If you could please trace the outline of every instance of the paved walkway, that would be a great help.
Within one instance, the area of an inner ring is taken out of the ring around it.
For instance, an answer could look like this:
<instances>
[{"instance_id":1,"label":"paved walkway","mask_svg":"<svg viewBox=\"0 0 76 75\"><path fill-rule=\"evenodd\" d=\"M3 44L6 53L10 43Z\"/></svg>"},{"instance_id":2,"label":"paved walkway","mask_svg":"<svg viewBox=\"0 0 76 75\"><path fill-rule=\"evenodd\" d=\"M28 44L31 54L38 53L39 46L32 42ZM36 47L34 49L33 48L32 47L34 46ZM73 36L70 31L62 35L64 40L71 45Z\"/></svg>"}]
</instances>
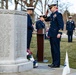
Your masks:
<instances>
[{"instance_id":1,"label":"paved walkway","mask_svg":"<svg viewBox=\"0 0 76 75\"><path fill-rule=\"evenodd\" d=\"M44 64L40 63L39 64L38 68L35 68L29 71L27 71L19 73L0 73L0 75L62 75L62 72L64 67L61 66L60 68L49 68L47 65L49 64L46 64L42 63ZM76 75L76 69L71 69L71 73L69 74L66 75Z\"/></svg>"}]
</instances>

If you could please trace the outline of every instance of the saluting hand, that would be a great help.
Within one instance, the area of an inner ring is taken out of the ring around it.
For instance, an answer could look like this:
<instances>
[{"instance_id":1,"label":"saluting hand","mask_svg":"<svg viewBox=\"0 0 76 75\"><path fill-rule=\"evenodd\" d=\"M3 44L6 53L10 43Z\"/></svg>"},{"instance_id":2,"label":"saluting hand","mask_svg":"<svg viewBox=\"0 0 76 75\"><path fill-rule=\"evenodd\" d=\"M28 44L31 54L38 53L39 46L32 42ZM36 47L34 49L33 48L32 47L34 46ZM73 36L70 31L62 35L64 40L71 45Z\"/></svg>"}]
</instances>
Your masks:
<instances>
[{"instance_id":1,"label":"saluting hand","mask_svg":"<svg viewBox=\"0 0 76 75\"><path fill-rule=\"evenodd\" d=\"M46 15L47 15L49 11L47 10L45 14Z\"/></svg>"}]
</instances>

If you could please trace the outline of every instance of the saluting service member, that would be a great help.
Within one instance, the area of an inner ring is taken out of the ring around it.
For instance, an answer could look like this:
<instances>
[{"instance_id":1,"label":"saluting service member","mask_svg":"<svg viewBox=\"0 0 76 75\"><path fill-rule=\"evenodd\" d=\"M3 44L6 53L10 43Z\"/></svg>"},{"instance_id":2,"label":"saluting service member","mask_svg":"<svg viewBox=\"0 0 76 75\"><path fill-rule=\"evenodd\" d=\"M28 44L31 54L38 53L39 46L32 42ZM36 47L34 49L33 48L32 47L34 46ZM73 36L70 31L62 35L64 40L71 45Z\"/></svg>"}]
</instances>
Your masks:
<instances>
[{"instance_id":1,"label":"saluting service member","mask_svg":"<svg viewBox=\"0 0 76 75\"><path fill-rule=\"evenodd\" d=\"M68 38L68 42L72 42L73 34L73 30L75 30L75 24L73 20L72 21L72 16L69 16L69 19L66 23L66 27Z\"/></svg>"},{"instance_id":2,"label":"saluting service member","mask_svg":"<svg viewBox=\"0 0 76 75\"><path fill-rule=\"evenodd\" d=\"M60 67L60 40L63 30L64 24L62 14L58 12L58 9L57 4L53 4L49 5L49 8L52 13L49 17L46 17L48 18L44 21L50 21L50 27L48 33L48 37L50 40L51 49L52 57L52 64L47 66L50 66L48 67L55 68ZM46 16L48 13L49 12L46 12Z\"/></svg>"}]
</instances>

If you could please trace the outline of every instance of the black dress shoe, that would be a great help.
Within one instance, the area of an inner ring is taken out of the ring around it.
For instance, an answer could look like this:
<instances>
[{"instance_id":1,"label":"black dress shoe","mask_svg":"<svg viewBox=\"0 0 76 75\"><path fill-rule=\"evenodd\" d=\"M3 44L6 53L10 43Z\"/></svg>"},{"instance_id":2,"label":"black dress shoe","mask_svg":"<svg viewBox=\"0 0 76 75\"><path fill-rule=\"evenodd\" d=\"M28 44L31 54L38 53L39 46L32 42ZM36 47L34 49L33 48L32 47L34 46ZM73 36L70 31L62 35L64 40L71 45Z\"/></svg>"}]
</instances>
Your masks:
<instances>
[{"instance_id":1,"label":"black dress shoe","mask_svg":"<svg viewBox=\"0 0 76 75\"><path fill-rule=\"evenodd\" d=\"M61 66L55 65L50 68L59 68Z\"/></svg>"},{"instance_id":2,"label":"black dress shoe","mask_svg":"<svg viewBox=\"0 0 76 75\"><path fill-rule=\"evenodd\" d=\"M52 65L48 65L49 67L54 68L59 68L60 66L59 65L55 65L51 64Z\"/></svg>"},{"instance_id":3,"label":"black dress shoe","mask_svg":"<svg viewBox=\"0 0 76 75\"><path fill-rule=\"evenodd\" d=\"M48 65L48 67L52 67L54 65L52 64L50 65Z\"/></svg>"},{"instance_id":4,"label":"black dress shoe","mask_svg":"<svg viewBox=\"0 0 76 75\"><path fill-rule=\"evenodd\" d=\"M33 68L37 68L39 66L33 66Z\"/></svg>"}]
</instances>

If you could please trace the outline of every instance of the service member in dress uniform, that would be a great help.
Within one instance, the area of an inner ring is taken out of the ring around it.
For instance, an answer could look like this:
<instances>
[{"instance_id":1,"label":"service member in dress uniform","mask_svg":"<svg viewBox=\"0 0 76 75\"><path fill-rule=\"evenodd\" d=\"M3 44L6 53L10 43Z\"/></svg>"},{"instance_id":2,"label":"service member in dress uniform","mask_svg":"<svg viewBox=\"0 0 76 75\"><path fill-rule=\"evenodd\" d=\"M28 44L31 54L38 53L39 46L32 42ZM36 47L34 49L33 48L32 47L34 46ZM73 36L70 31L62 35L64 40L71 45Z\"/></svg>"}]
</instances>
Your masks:
<instances>
[{"instance_id":1,"label":"service member in dress uniform","mask_svg":"<svg viewBox=\"0 0 76 75\"><path fill-rule=\"evenodd\" d=\"M37 33L37 60L39 61L43 61L43 57L44 49L44 36L45 32L44 34L45 27L45 23L44 25L45 18L44 20L45 16L44 15L40 15L40 17L38 21L36 21L36 25Z\"/></svg>"},{"instance_id":2,"label":"service member in dress uniform","mask_svg":"<svg viewBox=\"0 0 76 75\"><path fill-rule=\"evenodd\" d=\"M32 7L28 7L27 10L27 50L30 50L30 46L32 35L33 29L32 20L30 15L32 15L34 10L34 8Z\"/></svg>"},{"instance_id":3,"label":"service member in dress uniform","mask_svg":"<svg viewBox=\"0 0 76 75\"><path fill-rule=\"evenodd\" d=\"M62 14L58 12L58 9L57 4L53 4L49 5L49 8L52 13L49 17L46 17L48 18L44 21L50 21L50 27L48 32L48 36L50 40L51 49L52 57L52 64L47 66L50 66L48 67L55 68L60 67L60 40L63 30L64 24ZM46 16L48 13L49 12L46 12Z\"/></svg>"},{"instance_id":4,"label":"service member in dress uniform","mask_svg":"<svg viewBox=\"0 0 76 75\"><path fill-rule=\"evenodd\" d=\"M72 16L68 16L70 17L67 19L69 19L66 23L66 27L68 38L68 42L72 42L73 32L74 29L75 31L75 24L73 20L72 21Z\"/></svg>"},{"instance_id":5,"label":"service member in dress uniform","mask_svg":"<svg viewBox=\"0 0 76 75\"><path fill-rule=\"evenodd\" d=\"M44 20L45 22L45 15L40 15L40 17L38 21L36 21L36 27L37 31L40 29L44 29L45 27Z\"/></svg>"}]
</instances>

